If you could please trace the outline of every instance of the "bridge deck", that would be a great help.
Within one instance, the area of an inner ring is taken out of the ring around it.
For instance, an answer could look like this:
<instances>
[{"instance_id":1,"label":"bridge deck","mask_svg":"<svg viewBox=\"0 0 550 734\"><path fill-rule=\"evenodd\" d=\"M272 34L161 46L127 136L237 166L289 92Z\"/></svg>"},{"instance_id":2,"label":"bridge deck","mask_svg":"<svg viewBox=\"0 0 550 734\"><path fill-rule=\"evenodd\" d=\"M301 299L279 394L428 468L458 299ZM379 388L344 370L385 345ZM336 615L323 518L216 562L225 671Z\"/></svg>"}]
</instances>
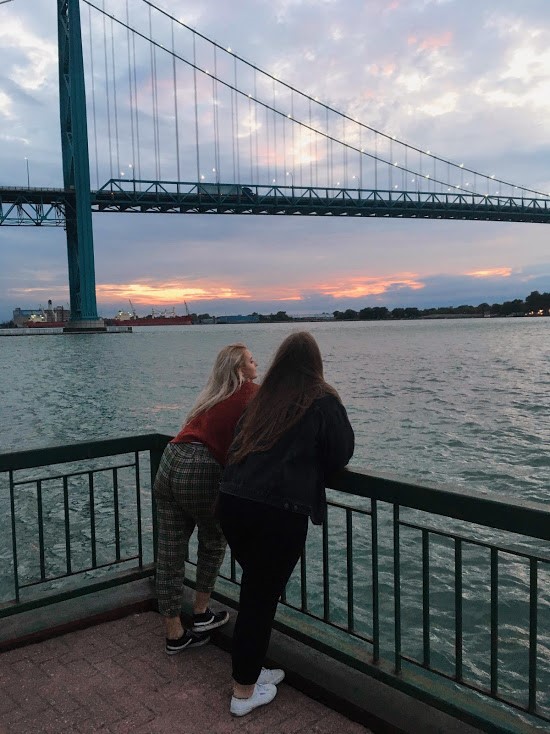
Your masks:
<instances>
[{"instance_id":1,"label":"bridge deck","mask_svg":"<svg viewBox=\"0 0 550 734\"><path fill-rule=\"evenodd\" d=\"M273 703L242 718L235 719L229 715L229 700L231 691L229 654L213 644L174 656L166 656L163 647L163 629L159 616L153 612L144 612L0 654L0 734L31 734L97 732L119 734L159 734L168 732L226 734L242 730L250 734L276 732L283 734L369 734L369 730L311 699L284 683L279 688L279 694Z\"/></svg>"}]
</instances>

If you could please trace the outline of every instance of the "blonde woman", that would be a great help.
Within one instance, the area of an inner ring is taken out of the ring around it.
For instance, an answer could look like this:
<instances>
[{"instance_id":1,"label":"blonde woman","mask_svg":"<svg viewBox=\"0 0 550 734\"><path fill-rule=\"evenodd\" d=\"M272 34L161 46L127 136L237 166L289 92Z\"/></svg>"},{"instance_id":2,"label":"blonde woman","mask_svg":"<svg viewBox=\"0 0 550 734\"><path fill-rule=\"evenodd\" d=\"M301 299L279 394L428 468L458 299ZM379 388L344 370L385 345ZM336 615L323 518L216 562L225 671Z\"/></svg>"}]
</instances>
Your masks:
<instances>
[{"instance_id":1,"label":"blonde woman","mask_svg":"<svg viewBox=\"0 0 550 734\"><path fill-rule=\"evenodd\" d=\"M218 494L220 480L236 425L246 406L259 388L253 382L257 375L257 365L251 353L243 343L227 345L218 353L211 375L177 436L166 446L154 483L158 525L158 549L156 582L159 612L165 617L167 654L176 654L186 649L206 644L209 640L209 632L225 624L229 617L227 612L212 612L209 607L210 596L225 553L226 541L212 510ZM183 629L180 614L185 572L185 558L189 540L196 526L198 530L198 552L193 624L191 629Z\"/></svg>"}]
</instances>

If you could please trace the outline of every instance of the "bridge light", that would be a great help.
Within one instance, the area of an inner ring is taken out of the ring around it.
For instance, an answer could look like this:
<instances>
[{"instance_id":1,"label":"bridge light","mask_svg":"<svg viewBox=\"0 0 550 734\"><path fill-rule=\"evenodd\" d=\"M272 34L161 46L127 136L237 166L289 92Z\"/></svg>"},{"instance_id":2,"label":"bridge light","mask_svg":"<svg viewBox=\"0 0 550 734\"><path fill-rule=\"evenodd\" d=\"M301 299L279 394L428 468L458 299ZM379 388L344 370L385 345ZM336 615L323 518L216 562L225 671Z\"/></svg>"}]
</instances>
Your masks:
<instances>
[{"instance_id":1,"label":"bridge light","mask_svg":"<svg viewBox=\"0 0 550 734\"><path fill-rule=\"evenodd\" d=\"M430 154L430 150L427 150L426 153L427 154L429 155Z\"/></svg>"},{"instance_id":2,"label":"bridge light","mask_svg":"<svg viewBox=\"0 0 550 734\"><path fill-rule=\"evenodd\" d=\"M232 53L232 51L231 47L228 47L227 50L228 53Z\"/></svg>"},{"instance_id":3,"label":"bridge light","mask_svg":"<svg viewBox=\"0 0 550 734\"><path fill-rule=\"evenodd\" d=\"M430 175L429 174L425 174L425 175L426 178L430 178Z\"/></svg>"},{"instance_id":4,"label":"bridge light","mask_svg":"<svg viewBox=\"0 0 550 734\"><path fill-rule=\"evenodd\" d=\"M394 164L392 165L397 166L398 164L398 162L394 162Z\"/></svg>"},{"instance_id":5,"label":"bridge light","mask_svg":"<svg viewBox=\"0 0 550 734\"><path fill-rule=\"evenodd\" d=\"M461 162L460 167L463 168L464 166L463 162L462 164Z\"/></svg>"},{"instance_id":6,"label":"bridge light","mask_svg":"<svg viewBox=\"0 0 550 734\"><path fill-rule=\"evenodd\" d=\"M490 176L491 179L494 179L495 177L494 173L493 175Z\"/></svg>"}]
</instances>

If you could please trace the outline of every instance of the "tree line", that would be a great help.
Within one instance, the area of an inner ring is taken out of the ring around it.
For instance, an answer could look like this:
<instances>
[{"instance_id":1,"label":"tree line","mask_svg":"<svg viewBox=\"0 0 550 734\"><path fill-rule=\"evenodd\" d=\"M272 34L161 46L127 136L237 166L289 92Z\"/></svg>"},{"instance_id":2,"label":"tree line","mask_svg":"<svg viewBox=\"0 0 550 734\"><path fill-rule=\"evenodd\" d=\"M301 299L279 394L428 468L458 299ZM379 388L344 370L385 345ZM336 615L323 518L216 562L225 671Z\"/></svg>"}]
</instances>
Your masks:
<instances>
[{"instance_id":1,"label":"tree line","mask_svg":"<svg viewBox=\"0 0 550 734\"><path fill-rule=\"evenodd\" d=\"M375 320L398 319L413 319L430 317L467 316L522 316L538 314L550 316L550 292L532 291L524 300L520 299L491 304L483 303L476 306L468 305L462 305L455 307L443 307L420 309L416 307L396 308L390 310L385 307L366 307L359 310L347 309L343 311L333 311L334 320Z\"/></svg>"}]
</instances>

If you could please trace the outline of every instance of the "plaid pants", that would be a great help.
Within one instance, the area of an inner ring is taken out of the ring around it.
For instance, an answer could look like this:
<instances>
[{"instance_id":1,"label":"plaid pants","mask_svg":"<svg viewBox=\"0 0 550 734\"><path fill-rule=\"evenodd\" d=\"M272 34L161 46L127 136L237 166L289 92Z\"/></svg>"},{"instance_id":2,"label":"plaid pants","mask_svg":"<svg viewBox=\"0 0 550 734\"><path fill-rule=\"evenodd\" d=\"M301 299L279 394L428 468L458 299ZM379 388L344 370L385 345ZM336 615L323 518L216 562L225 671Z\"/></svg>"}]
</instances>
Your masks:
<instances>
[{"instance_id":1,"label":"plaid pants","mask_svg":"<svg viewBox=\"0 0 550 734\"><path fill-rule=\"evenodd\" d=\"M174 617L181 613L181 600L185 576L185 558L187 554L189 540L195 528L198 527L198 550L196 584L197 591L210 592L214 587L217 575L225 554L226 542L218 522L213 515L213 506L217 496L223 468L213 458L206 447L201 444L167 444L154 482L154 493L157 507L158 543L156 585L159 611L163 616Z\"/></svg>"}]
</instances>

